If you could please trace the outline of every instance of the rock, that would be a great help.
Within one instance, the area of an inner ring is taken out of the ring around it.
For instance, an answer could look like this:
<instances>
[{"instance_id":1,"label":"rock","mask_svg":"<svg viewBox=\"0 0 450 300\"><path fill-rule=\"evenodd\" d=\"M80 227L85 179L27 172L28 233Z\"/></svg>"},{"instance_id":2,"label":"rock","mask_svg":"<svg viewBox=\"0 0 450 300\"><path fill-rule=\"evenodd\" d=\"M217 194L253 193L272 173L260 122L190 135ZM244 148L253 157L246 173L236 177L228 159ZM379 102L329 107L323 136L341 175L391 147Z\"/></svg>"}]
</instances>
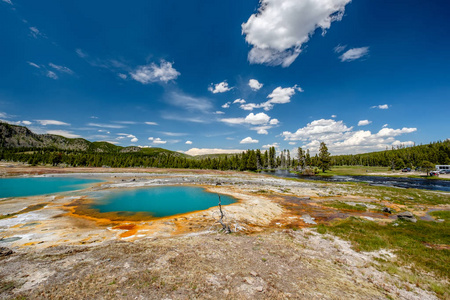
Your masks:
<instances>
[{"instance_id":1,"label":"rock","mask_svg":"<svg viewBox=\"0 0 450 300\"><path fill-rule=\"evenodd\" d=\"M386 213L392 214L392 212L390 208L386 207L385 207L381 210Z\"/></svg>"},{"instance_id":2,"label":"rock","mask_svg":"<svg viewBox=\"0 0 450 300\"><path fill-rule=\"evenodd\" d=\"M303 219L306 224L317 224L311 216L307 214L303 215L302 215L301 219Z\"/></svg>"},{"instance_id":3,"label":"rock","mask_svg":"<svg viewBox=\"0 0 450 300\"><path fill-rule=\"evenodd\" d=\"M0 257L4 256L8 256L14 253L13 251L6 247L0 247Z\"/></svg>"},{"instance_id":4,"label":"rock","mask_svg":"<svg viewBox=\"0 0 450 300\"><path fill-rule=\"evenodd\" d=\"M249 277L245 277L244 280L245 282L251 285L253 285L255 282L253 278Z\"/></svg>"},{"instance_id":5,"label":"rock","mask_svg":"<svg viewBox=\"0 0 450 300\"><path fill-rule=\"evenodd\" d=\"M414 223L418 221L417 220L411 212L405 211L406 212L402 212L398 214L397 213L397 218L400 219L410 221Z\"/></svg>"},{"instance_id":6,"label":"rock","mask_svg":"<svg viewBox=\"0 0 450 300\"><path fill-rule=\"evenodd\" d=\"M256 286L256 291L261 292L263 292L264 288L262 286L258 286L257 288Z\"/></svg>"},{"instance_id":7,"label":"rock","mask_svg":"<svg viewBox=\"0 0 450 300\"><path fill-rule=\"evenodd\" d=\"M259 276L258 275L258 273L254 271L251 271L250 274L251 275L255 277Z\"/></svg>"}]
</instances>

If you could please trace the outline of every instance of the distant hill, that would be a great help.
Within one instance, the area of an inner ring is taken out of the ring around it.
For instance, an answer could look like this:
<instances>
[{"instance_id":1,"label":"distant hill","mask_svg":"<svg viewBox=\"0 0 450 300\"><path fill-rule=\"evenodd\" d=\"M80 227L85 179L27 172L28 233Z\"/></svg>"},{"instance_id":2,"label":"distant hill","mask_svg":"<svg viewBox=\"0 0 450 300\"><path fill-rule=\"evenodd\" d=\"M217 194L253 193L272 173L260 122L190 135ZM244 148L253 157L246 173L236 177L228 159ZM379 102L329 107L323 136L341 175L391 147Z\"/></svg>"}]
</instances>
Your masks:
<instances>
[{"instance_id":1,"label":"distant hill","mask_svg":"<svg viewBox=\"0 0 450 300\"><path fill-rule=\"evenodd\" d=\"M67 138L62 136L50 134L38 134L34 133L26 127L0 122L0 148L40 148L44 149L53 148L60 150L68 150L92 152L103 153L124 153L137 152L152 156L156 156L160 154L169 154L182 157L188 157L188 155L160 148L142 148L134 146L124 147L119 146L103 141L97 142L93 142L80 138Z\"/></svg>"}]
</instances>

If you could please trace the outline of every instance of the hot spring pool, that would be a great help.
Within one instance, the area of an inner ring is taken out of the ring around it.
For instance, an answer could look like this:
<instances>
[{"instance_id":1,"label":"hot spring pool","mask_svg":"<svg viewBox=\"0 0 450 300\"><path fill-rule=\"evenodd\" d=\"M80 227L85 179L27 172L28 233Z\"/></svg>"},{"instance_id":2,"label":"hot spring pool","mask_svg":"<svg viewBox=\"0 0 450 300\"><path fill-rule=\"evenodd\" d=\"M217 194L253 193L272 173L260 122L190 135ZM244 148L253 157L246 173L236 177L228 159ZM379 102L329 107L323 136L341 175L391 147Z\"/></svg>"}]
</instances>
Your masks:
<instances>
[{"instance_id":1,"label":"hot spring pool","mask_svg":"<svg viewBox=\"0 0 450 300\"><path fill-rule=\"evenodd\" d=\"M24 197L42 195L77 190L86 188L88 184L103 182L101 180L61 177L27 177L25 178L21 177L19 178L0 178L0 198L15 197Z\"/></svg>"},{"instance_id":2,"label":"hot spring pool","mask_svg":"<svg viewBox=\"0 0 450 300\"><path fill-rule=\"evenodd\" d=\"M92 204L90 208L96 210L101 213L120 213L124 214L145 213L157 218L180 214L207 209L218 205L218 194L208 192L204 189L199 187L169 186L162 187L158 187L142 188L129 190L101 192L99 196ZM226 195L220 195L222 205L228 205L236 202L236 199Z\"/></svg>"}]
</instances>

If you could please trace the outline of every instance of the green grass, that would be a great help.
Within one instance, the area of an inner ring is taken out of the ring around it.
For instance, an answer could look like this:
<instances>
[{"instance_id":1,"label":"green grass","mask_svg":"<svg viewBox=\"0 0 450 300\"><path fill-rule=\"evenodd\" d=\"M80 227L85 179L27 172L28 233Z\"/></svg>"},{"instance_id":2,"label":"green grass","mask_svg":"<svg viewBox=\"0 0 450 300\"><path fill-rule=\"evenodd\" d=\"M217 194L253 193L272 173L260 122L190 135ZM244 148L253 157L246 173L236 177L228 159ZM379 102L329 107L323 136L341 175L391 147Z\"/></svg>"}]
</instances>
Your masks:
<instances>
[{"instance_id":1,"label":"green grass","mask_svg":"<svg viewBox=\"0 0 450 300\"><path fill-rule=\"evenodd\" d=\"M432 216L436 219L443 219L447 222L450 221L450 211L435 211L428 214Z\"/></svg>"},{"instance_id":2,"label":"green grass","mask_svg":"<svg viewBox=\"0 0 450 300\"><path fill-rule=\"evenodd\" d=\"M429 222L419 220L415 223L404 221L399 221L385 225L379 224L375 222L352 217L347 219L338 221L328 225L321 224L317 227L318 233L330 233L351 242L353 247L357 251L374 251L382 249L391 249L397 257L397 262L380 262L380 267L392 274L397 274L403 279L413 283L422 282L424 287L434 291L441 297L450 296L450 287L441 284L440 281L450 279L450 250L444 247L450 245L450 225L446 222ZM397 267L406 267L408 272L400 271Z\"/></svg>"},{"instance_id":3,"label":"green grass","mask_svg":"<svg viewBox=\"0 0 450 300\"><path fill-rule=\"evenodd\" d=\"M363 205L360 204L352 205L339 201L336 201L332 202L326 202L322 204L325 206L332 207L338 209L345 210L362 211L366 211L367 208Z\"/></svg>"}]
</instances>

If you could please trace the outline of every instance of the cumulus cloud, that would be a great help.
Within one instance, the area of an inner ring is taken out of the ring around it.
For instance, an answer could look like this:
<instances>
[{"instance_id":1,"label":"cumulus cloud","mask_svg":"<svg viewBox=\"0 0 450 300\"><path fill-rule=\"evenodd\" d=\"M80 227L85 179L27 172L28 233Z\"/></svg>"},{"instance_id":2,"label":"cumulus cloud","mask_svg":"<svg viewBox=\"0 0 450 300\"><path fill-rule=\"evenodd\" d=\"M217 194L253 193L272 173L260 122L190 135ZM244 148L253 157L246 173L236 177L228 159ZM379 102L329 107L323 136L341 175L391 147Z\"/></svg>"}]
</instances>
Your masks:
<instances>
[{"instance_id":1,"label":"cumulus cloud","mask_svg":"<svg viewBox=\"0 0 450 300\"><path fill-rule=\"evenodd\" d=\"M223 93L231 90L232 88L233 87L229 87L228 83L225 81L215 84L211 83L211 84L208 88L209 91L215 94L218 93Z\"/></svg>"},{"instance_id":2,"label":"cumulus cloud","mask_svg":"<svg viewBox=\"0 0 450 300\"><path fill-rule=\"evenodd\" d=\"M228 102L224 104L220 107L225 108L229 108L231 103L232 102Z\"/></svg>"},{"instance_id":3,"label":"cumulus cloud","mask_svg":"<svg viewBox=\"0 0 450 300\"><path fill-rule=\"evenodd\" d=\"M233 101L233 104L240 103L238 104L243 104L247 102L243 99L237 99Z\"/></svg>"},{"instance_id":4,"label":"cumulus cloud","mask_svg":"<svg viewBox=\"0 0 450 300\"><path fill-rule=\"evenodd\" d=\"M363 47L359 48L354 48L350 49L345 52L339 57L342 63L343 62L347 62L356 60L367 55L369 51L369 47Z\"/></svg>"},{"instance_id":5,"label":"cumulus cloud","mask_svg":"<svg viewBox=\"0 0 450 300\"><path fill-rule=\"evenodd\" d=\"M162 138L157 138L149 137L148 140L152 142L154 144L165 144L168 142L160 139Z\"/></svg>"},{"instance_id":6,"label":"cumulus cloud","mask_svg":"<svg viewBox=\"0 0 450 300\"><path fill-rule=\"evenodd\" d=\"M184 143L190 145L194 142L188 140L189 141L187 141Z\"/></svg>"},{"instance_id":7,"label":"cumulus cloud","mask_svg":"<svg viewBox=\"0 0 450 300\"><path fill-rule=\"evenodd\" d=\"M268 133L268 131L267 130L263 128L259 128L257 131L257 134L263 134L267 135Z\"/></svg>"},{"instance_id":8,"label":"cumulus cloud","mask_svg":"<svg viewBox=\"0 0 450 300\"><path fill-rule=\"evenodd\" d=\"M354 131L352 127L347 127L343 122L330 119L320 119L307 124L304 128L299 128L296 132L292 133L288 131L283 132L282 135L286 141L300 141L304 142L304 147L309 149L313 152L317 152L319 148L320 142L325 142L332 154L345 154L366 152L383 150L387 147L400 143L410 143L408 142L401 142L395 139L395 137L404 134L415 132L417 128L410 128L394 129L385 127L376 133L362 130Z\"/></svg>"},{"instance_id":9,"label":"cumulus cloud","mask_svg":"<svg viewBox=\"0 0 450 300\"><path fill-rule=\"evenodd\" d=\"M44 126L49 125L55 125L64 126L68 126L71 124L60 121L54 120L37 120L35 121Z\"/></svg>"},{"instance_id":10,"label":"cumulus cloud","mask_svg":"<svg viewBox=\"0 0 450 300\"><path fill-rule=\"evenodd\" d=\"M56 135L63 136L69 138L79 138L82 136L74 134L69 131L61 130L48 130L50 131L46 131L46 133Z\"/></svg>"},{"instance_id":11,"label":"cumulus cloud","mask_svg":"<svg viewBox=\"0 0 450 300\"><path fill-rule=\"evenodd\" d=\"M243 139L240 142L240 144L250 144L259 143L259 141L251 138L252 137L247 137Z\"/></svg>"},{"instance_id":12,"label":"cumulus cloud","mask_svg":"<svg viewBox=\"0 0 450 300\"><path fill-rule=\"evenodd\" d=\"M366 120L361 120L358 122L358 126L365 126L370 124L371 122L372 124L372 121Z\"/></svg>"},{"instance_id":13,"label":"cumulus cloud","mask_svg":"<svg viewBox=\"0 0 450 300\"><path fill-rule=\"evenodd\" d=\"M135 143L133 142L138 142L138 139L135 137L131 139L131 142Z\"/></svg>"},{"instance_id":14,"label":"cumulus cloud","mask_svg":"<svg viewBox=\"0 0 450 300\"><path fill-rule=\"evenodd\" d=\"M373 108L384 109L388 109L389 107L389 105L388 104L384 104L382 105L377 105L370 107Z\"/></svg>"},{"instance_id":15,"label":"cumulus cloud","mask_svg":"<svg viewBox=\"0 0 450 300\"><path fill-rule=\"evenodd\" d=\"M293 95L295 95L296 91L303 92L302 88L296 85L292 87L283 88L279 87L276 88L266 97L270 99L265 102L259 104L251 103L241 104L240 109L252 111L253 109L262 108L267 111L271 110L275 104L285 104L290 102Z\"/></svg>"},{"instance_id":16,"label":"cumulus cloud","mask_svg":"<svg viewBox=\"0 0 450 300\"><path fill-rule=\"evenodd\" d=\"M157 64L153 63L147 65L139 66L133 71L129 73L132 78L137 81L143 84L147 84L157 82L162 82L166 83L169 81L174 80L181 74L177 70L172 67L172 63L161 59L159 67Z\"/></svg>"},{"instance_id":17,"label":"cumulus cloud","mask_svg":"<svg viewBox=\"0 0 450 300\"><path fill-rule=\"evenodd\" d=\"M254 79L250 79L248 84L252 90L256 91L262 88L263 84L258 81L259 80Z\"/></svg>"},{"instance_id":18,"label":"cumulus cloud","mask_svg":"<svg viewBox=\"0 0 450 300\"><path fill-rule=\"evenodd\" d=\"M245 123L247 123L253 125L261 125L269 123L270 119L270 118L267 114L263 113L261 113L255 114L251 113L244 119Z\"/></svg>"},{"instance_id":19,"label":"cumulus cloud","mask_svg":"<svg viewBox=\"0 0 450 300\"><path fill-rule=\"evenodd\" d=\"M295 60L302 50L302 45L305 44L314 33L317 28L321 28L323 35L330 27L332 22L341 20L344 14L345 6L352 0L305 0L301 1L295 0L261 0L258 12L250 16L246 23L242 23L242 34L245 35L246 42L253 46L248 55L248 59L250 63L263 64L274 66L280 65L287 68Z\"/></svg>"},{"instance_id":20,"label":"cumulus cloud","mask_svg":"<svg viewBox=\"0 0 450 300\"><path fill-rule=\"evenodd\" d=\"M280 148L279 143L274 143L272 144L267 144L262 146L262 148L267 149L271 148L272 147L279 148L279 146Z\"/></svg>"},{"instance_id":21,"label":"cumulus cloud","mask_svg":"<svg viewBox=\"0 0 450 300\"><path fill-rule=\"evenodd\" d=\"M230 149L210 148L192 148L187 151L184 152L185 154L193 156L211 154L230 154L241 153L245 150L234 149Z\"/></svg>"},{"instance_id":22,"label":"cumulus cloud","mask_svg":"<svg viewBox=\"0 0 450 300\"><path fill-rule=\"evenodd\" d=\"M253 114L255 113L251 113L244 118L226 118L220 119L220 121L232 125L251 125L250 129L257 131L258 134L268 134L268 130L272 128L280 122L276 119L271 119L267 114L263 113Z\"/></svg>"}]
</instances>

